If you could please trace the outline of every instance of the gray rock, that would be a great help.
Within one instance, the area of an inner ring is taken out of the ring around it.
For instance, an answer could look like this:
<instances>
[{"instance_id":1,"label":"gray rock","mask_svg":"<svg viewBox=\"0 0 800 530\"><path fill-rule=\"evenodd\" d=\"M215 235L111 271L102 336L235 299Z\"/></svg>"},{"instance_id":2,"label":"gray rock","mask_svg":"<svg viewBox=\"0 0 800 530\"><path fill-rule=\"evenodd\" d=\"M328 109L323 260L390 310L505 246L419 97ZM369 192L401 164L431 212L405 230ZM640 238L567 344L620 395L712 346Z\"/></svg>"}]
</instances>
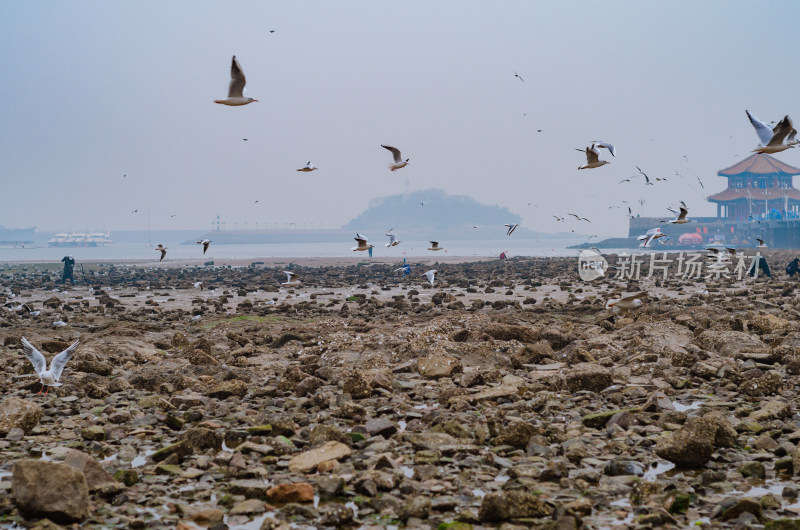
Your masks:
<instances>
[{"instance_id":1,"label":"gray rock","mask_svg":"<svg viewBox=\"0 0 800 530\"><path fill-rule=\"evenodd\" d=\"M6 397L0 404L0 435L6 435L12 428L19 428L26 434L30 433L33 428L38 424L43 412L42 408L37 404L33 402L14 397Z\"/></svg>"},{"instance_id":2,"label":"gray rock","mask_svg":"<svg viewBox=\"0 0 800 530\"><path fill-rule=\"evenodd\" d=\"M612 379L611 372L606 368L598 364L592 363L582 363L574 366L572 370L566 375L566 384L571 392L576 392L584 390L599 392L612 384Z\"/></svg>"},{"instance_id":3,"label":"gray rock","mask_svg":"<svg viewBox=\"0 0 800 530\"><path fill-rule=\"evenodd\" d=\"M116 489L120 486L109 473L105 471L97 461L89 455L80 451L71 448L65 455L64 463L83 473L90 493L101 490L112 490Z\"/></svg>"},{"instance_id":4,"label":"gray rock","mask_svg":"<svg viewBox=\"0 0 800 530\"><path fill-rule=\"evenodd\" d=\"M12 491L14 503L25 518L29 519L48 518L55 522L65 524L82 521L89 515L89 490L83 474L69 465L31 460L23 460L14 464L12 479Z\"/></svg>"},{"instance_id":5,"label":"gray rock","mask_svg":"<svg viewBox=\"0 0 800 530\"><path fill-rule=\"evenodd\" d=\"M370 436L384 435L384 437L388 437L397 432L397 426L390 420L384 417L368 420L364 426L365 429Z\"/></svg>"},{"instance_id":6,"label":"gray rock","mask_svg":"<svg viewBox=\"0 0 800 530\"><path fill-rule=\"evenodd\" d=\"M544 517L552 515L554 509L537 496L521 490L509 490L505 491L489 493L483 498L479 511L478 517L481 522L500 522L510 519L533 517Z\"/></svg>"}]
</instances>

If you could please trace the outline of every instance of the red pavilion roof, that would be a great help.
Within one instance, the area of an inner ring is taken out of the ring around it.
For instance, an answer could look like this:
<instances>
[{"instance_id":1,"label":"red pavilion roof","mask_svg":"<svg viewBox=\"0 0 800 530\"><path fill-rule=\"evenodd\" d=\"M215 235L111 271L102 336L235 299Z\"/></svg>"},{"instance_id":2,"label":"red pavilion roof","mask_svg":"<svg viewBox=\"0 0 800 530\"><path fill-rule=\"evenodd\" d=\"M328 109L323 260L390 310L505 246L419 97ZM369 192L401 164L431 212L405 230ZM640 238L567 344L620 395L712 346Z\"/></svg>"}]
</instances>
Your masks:
<instances>
[{"instance_id":1,"label":"red pavilion roof","mask_svg":"<svg viewBox=\"0 0 800 530\"><path fill-rule=\"evenodd\" d=\"M795 175L800 175L800 169L790 166L767 154L756 153L728 168L724 169L718 171L718 175L727 177L745 174L751 174L768 175L772 174Z\"/></svg>"}]
</instances>

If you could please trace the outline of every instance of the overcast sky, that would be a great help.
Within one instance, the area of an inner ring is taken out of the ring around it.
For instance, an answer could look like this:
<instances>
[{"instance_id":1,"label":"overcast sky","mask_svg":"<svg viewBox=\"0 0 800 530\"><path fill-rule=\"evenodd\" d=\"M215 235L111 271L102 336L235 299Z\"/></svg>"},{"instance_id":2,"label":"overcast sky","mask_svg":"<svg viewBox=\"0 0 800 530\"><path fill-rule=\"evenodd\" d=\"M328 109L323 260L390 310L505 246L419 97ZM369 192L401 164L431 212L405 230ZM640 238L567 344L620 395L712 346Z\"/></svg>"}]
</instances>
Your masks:
<instances>
[{"instance_id":1,"label":"overcast sky","mask_svg":"<svg viewBox=\"0 0 800 530\"><path fill-rule=\"evenodd\" d=\"M759 141L744 113L746 108L766 122L788 114L800 120L800 70L797 66L799 2L705 1L650 2L416 1L219 2L203 1L112 2L7 0L0 3L0 187L3 197L0 224L10 227L37 226L39 230L92 229L146 229L149 208L152 228L209 228L216 213L230 225L294 222L328 226L346 223L376 197L411 190L435 187L506 207L523 216L523 225L536 231L564 230L551 216L573 211L593 220L592 234L626 235L627 216L609 205L645 198L644 215L667 215L666 206L685 200L693 216L716 214L704 197L722 189L726 181L715 173L747 156ZM261 100L243 107L218 106L211 101L227 96L230 60L235 53L247 77L247 95ZM600 169L576 171L586 158L578 151L597 138L617 145L617 157ZM410 160L409 167L390 173L391 156L380 143L397 145ZM641 180L617 184L637 170L669 180L646 188ZM777 154L782 161L800 167L800 149ZM310 159L321 169L312 173L295 172Z\"/></svg>"}]
</instances>

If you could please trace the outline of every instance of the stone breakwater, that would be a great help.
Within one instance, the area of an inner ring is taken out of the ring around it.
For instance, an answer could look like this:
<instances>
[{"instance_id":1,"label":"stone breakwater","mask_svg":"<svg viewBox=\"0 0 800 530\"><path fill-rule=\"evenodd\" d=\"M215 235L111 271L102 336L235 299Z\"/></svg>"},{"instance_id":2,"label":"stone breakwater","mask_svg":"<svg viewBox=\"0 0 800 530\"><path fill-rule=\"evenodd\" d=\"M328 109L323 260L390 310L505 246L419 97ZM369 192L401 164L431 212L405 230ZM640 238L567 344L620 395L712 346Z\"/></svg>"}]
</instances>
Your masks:
<instances>
[{"instance_id":1,"label":"stone breakwater","mask_svg":"<svg viewBox=\"0 0 800 530\"><path fill-rule=\"evenodd\" d=\"M797 282L781 273L789 253L772 253L773 278L720 281L577 279L577 259L528 259L436 265L438 281L431 288L418 266L404 279L390 265L293 268L303 283L287 290L281 268L91 266L84 284L64 289L54 283L55 275L34 265L0 268L0 475L0 523L47 527L78 522L88 527L171 528L261 528L382 527L451 528L511 527L582 528L687 526L797 528L800 439L797 385L800 372L800 330ZM19 345L23 334L50 357L79 337L82 344L50 396L36 396L40 386ZM650 292L643 305L622 319L603 309L606 298L639 291Z\"/></svg>"}]
</instances>

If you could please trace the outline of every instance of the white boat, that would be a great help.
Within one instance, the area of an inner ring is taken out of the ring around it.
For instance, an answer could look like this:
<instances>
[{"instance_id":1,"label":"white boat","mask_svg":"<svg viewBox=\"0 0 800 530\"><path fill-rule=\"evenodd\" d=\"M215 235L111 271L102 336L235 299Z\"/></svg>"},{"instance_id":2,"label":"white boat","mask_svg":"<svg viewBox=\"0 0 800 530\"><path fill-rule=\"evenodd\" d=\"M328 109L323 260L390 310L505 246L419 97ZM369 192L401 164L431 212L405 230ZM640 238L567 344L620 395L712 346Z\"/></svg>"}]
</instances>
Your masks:
<instances>
[{"instance_id":1,"label":"white boat","mask_svg":"<svg viewBox=\"0 0 800 530\"><path fill-rule=\"evenodd\" d=\"M48 246L53 247L97 247L110 245L114 243L109 233L98 232L84 233L74 232L72 233L56 233L48 242Z\"/></svg>"}]
</instances>

